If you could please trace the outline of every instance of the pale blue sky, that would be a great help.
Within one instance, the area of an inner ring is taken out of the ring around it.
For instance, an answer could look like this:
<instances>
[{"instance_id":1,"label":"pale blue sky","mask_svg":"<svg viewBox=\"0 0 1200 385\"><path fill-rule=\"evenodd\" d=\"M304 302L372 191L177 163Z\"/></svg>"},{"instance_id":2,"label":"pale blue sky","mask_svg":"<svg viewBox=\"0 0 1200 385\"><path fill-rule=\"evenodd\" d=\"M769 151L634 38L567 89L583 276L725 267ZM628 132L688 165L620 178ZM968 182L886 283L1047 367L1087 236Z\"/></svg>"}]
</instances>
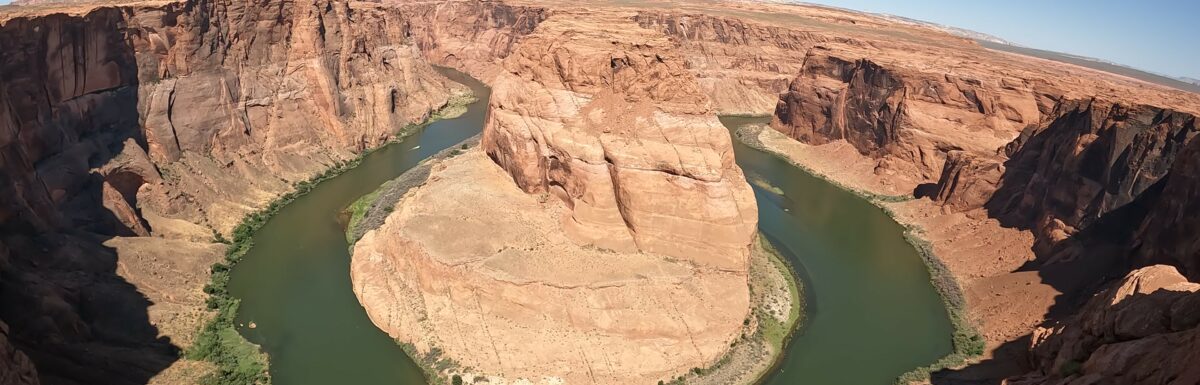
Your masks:
<instances>
[{"instance_id":1,"label":"pale blue sky","mask_svg":"<svg viewBox=\"0 0 1200 385\"><path fill-rule=\"evenodd\" d=\"M806 0L812 2L871 12L886 13L979 31L1030 47L1098 58L1170 76L1185 76L1200 79L1200 1L1194 0L1008 0L1004 1L958 0ZM0 4L7 4L12 0L0 0Z\"/></svg>"},{"instance_id":2,"label":"pale blue sky","mask_svg":"<svg viewBox=\"0 0 1200 385\"><path fill-rule=\"evenodd\" d=\"M1200 1L1194 0L1089 0L1007 0L1003 1L961 0L956 1L934 0L806 0L811 2L870 12L886 13L968 29L993 35L1024 46L1097 58L1171 76L1185 76L1200 79Z\"/></svg>"}]
</instances>

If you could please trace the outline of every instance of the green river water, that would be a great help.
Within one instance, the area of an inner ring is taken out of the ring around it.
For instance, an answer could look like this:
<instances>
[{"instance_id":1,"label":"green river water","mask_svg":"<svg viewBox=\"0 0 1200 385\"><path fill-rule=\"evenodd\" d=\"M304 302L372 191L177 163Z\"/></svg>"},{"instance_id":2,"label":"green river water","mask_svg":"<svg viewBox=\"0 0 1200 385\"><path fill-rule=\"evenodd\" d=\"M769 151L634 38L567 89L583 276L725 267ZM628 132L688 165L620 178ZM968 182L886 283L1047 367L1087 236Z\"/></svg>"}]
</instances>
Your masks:
<instances>
[{"instance_id":1,"label":"green river water","mask_svg":"<svg viewBox=\"0 0 1200 385\"><path fill-rule=\"evenodd\" d=\"M755 186L761 229L799 270L808 299L807 322L789 343L783 362L766 382L770 384L890 384L895 376L950 352L951 325L918 254L902 238L903 229L873 205L774 157L734 142L738 162L745 171L782 190L782 196ZM387 335L375 328L351 291L348 247L338 214L351 203L435 153L477 134L482 129L489 92L482 84L456 71L440 69L444 74L471 87L479 97L462 117L434 122L410 137L368 155L358 167L323 183L279 211L254 236L254 246L231 273L230 293L242 301L237 320L239 324L255 323L256 328L241 327L239 331L269 354L274 385L326 385L425 384L419 369ZM747 118L721 118L728 127L761 121Z\"/></svg>"},{"instance_id":2,"label":"green river water","mask_svg":"<svg viewBox=\"0 0 1200 385\"><path fill-rule=\"evenodd\" d=\"M903 237L904 229L879 208L860 198L804 171L777 157L746 146L734 139L737 162L749 177L764 180L784 194L775 194L752 183L759 208L759 228L798 270L807 299L805 323L788 344L784 359L766 384L862 385L891 384L898 375L920 366L926 365L951 352L953 328L941 299L932 285L925 265L913 247ZM770 119L722 117L722 123L733 130L744 124L766 124Z\"/></svg>"}]
</instances>

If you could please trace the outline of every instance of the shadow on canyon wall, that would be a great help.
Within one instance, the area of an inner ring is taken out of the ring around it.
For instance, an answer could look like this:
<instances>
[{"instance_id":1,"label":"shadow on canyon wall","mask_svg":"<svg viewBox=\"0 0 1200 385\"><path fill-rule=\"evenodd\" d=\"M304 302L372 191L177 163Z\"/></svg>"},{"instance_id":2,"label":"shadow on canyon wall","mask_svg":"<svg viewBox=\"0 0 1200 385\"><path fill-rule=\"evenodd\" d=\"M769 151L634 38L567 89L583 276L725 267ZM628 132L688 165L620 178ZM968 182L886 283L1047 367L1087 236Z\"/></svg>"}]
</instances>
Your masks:
<instances>
[{"instance_id":1,"label":"shadow on canyon wall","mask_svg":"<svg viewBox=\"0 0 1200 385\"><path fill-rule=\"evenodd\" d=\"M58 14L30 19L17 17L0 27L0 128L0 319L8 325L10 341L33 361L42 384L144 384L179 359L181 349L149 322L150 300L117 272L122 268L115 249L103 243L116 236L146 235L149 228L135 208L140 179L121 171L100 171L123 152L130 141L145 150L148 142L139 128L137 63L133 50L120 27L122 16L117 8L101 8L80 17Z\"/></svg>"},{"instance_id":2,"label":"shadow on canyon wall","mask_svg":"<svg viewBox=\"0 0 1200 385\"><path fill-rule=\"evenodd\" d=\"M1031 135L1024 134L1010 145L1004 173L994 194L984 207L989 217L999 220L1002 226L1035 233L1034 258L1013 272L1036 272L1041 282L1052 287L1059 293L1044 315L1042 326L1052 326L1075 315L1093 295L1135 269L1156 263L1174 264L1185 274L1191 273L1178 261L1183 255L1160 261L1147 261L1138 257L1139 237L1151 213L1167 199L1162 192L1188 154L1182 154L1194 129L1194 121L1171 120L1171 112L1158 112L1151 125L1126 127L1111 126L1107 132L1094 129L1098 122L1090 107L1066 113L1046 129ZM955 370L944 370L933 375L933 384L1001 384L1004 378L1028 372L1037 365L1030 356L1031 334L998 346L993 358ZM1081 152L1076 138L1097 130L1100 135ZM916 196L932 196L927 185L913 191ZM1057 230L1064 226L1079 230L1064 237ZM1079 197L1095 197L1084 202Z\"/></svg>"}]
</instances>

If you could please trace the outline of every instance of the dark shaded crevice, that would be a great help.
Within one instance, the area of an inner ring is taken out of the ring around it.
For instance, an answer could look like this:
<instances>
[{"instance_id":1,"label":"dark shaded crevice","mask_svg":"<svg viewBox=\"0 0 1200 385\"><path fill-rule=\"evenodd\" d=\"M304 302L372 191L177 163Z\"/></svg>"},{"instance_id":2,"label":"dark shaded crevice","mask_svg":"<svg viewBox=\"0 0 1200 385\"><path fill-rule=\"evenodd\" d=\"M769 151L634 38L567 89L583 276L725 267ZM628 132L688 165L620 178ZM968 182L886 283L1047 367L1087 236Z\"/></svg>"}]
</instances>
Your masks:
<instances>
[{"instance_id":1,"label":"dark shaded crevice","mask_svg":"<svg viewBox=\"0 0 1200 385\"><path fill-rule=\"evenodd\" d=\"M145 384L178 359L180 350L171 340L159 337L157 328L150 323L148 310L152 303L118 273L116 250L103 244L115 236L133 234L104 204L101 192L106 180L93 170L114 160L129 139L145 150L147 142L139 128L137 59L123 26L129 9L98 8L82 16L55 14L31 18L15 18L0 26L0 74L1 124L14 130L0 145L3 160L0 193L0 246L4 251L0 264L0 318L8 326L10 342L29 357L42 384ZM137 178L117 171L112 180L124 203L136 208ZM48 52L52 32L69 48ZM67 94L55 95L55 84ZM57 65L58 75L45 70Z\"/></svg>"}]
</instances>

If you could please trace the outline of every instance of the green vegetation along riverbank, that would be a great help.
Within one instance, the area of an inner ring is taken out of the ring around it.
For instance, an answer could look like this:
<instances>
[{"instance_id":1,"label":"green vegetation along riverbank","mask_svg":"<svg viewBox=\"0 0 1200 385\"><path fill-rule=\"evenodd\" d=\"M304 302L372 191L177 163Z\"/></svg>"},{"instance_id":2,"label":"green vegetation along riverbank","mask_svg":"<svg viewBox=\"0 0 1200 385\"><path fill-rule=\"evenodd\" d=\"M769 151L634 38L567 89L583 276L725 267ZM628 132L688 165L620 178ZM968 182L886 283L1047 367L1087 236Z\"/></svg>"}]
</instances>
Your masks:
<instances>
[{"instance_id":1,"label":"green vegetation along riverbank","mask_svg":"<svg viewBox=\"0 0 1200 385\"><path fill-rule=\"evenodd\" d=\"M229 294L230 271L253 246L253 234L281 209L298 198L311 192L319 183L333 178L356 167L369 155L387 144L362 153L350 160L336 163L329 168L307 180L296 183L293 190L278 197L263 208L246 215L234 229L229 240L219 233L214 234L215 241L228 244L224 261L212 265L210 281L203 290L208 294L207 307L215 313L199 330L195 343L186 353L189 358L212 362L216 367L215 371L204 378L203 382L208 385L222 385L269 384L271 380L268 373L269 359L257 346L249 342L236 330L235 319L241 301ZM418 124L411 124L398 131L388 144L396 143L419 131L422 127L436 120L451 117L466 105L474 101L475 97L460 94L451 97L449 102L430 114L428 119Z\"/></svg>"},{"instance_id":2,"label":"green vegetation along riverbank","mask_svg":"<svg viewBox=\"0 0 1200 385\"><path fill-rule=\"evenodd\" d=\"M408 191L425 183L430 174L432 166L439 161L459 155L464 151L478 145L480 136L476 135L471 138L437 153L405 172L399 177L386 182L373 192L359 198L348 207L343 214L347 219L345 227L347 242L351 247L367 232L381 226L396 204Z\"/></svg>"},{"instance_id":3,"label":"green vegetation along riverbank","mask_svg":"<svg viewBox=\"0 0 1200 385\"><path fill-rule=\"evenodd\" d=\"M705 368L695 368L683 375L660 383L678 385L684 384L699 385L757 384L776 369L784 353L787 342L804 321L805 301L802 284L788 260L760 233L753 244L750 256L749 282L751 311L744 323L743 332L731 345L730 350L717 361Z\"/></svg>"},{"instance_id":4,"label":"green vegetation along riverbank","mask_svg":"<svg viewBox=\"0 0 1200 385\"><path fill-rule=\"evenodd\" d=\"M805 301L802 286L788 260L779 253L764 236L759 235L752 246L748 279L751 309L743 325L743 331L723 357L704 368L696 368L673 379L664 380L663 384L755 384L771 372L783 354L786 342L803 321ZM478 135L458 145L442 151L372 192L363 196L347 207L343 215L348 218L346 229L347 238L351 245L369 231L381 226L401 198L410 190L424 184L429 176L429 170L439 162L478 145ZM426 355L420 355L408 344L399 342L422 369L429 384L453 384L455 374L461 371L458 364L440 355L436 348Z\"/></svg>"},{"instance_id":5,"label":"green vegetation along riverbank","mask_svg":"<svg viewBox=\"0 0 1200 385\"><path fill-rule=\"evenodd\" d=\"M974 325L967 317L965 300L960 286L944 263L934 254L932 246L922 235L920 229L912 224L900 222L886 203L906 201L914 198L907 196L893 196L876 194L848 186L793 160L785 154L764 144L759 137L763 130L770 129L763 125L745 125L737 128L734 134L736 139L747 146L778 158L806 173L826 181L840 189L847 191L864 199L881 209L890 217L905 229L904 238L917 252L923 261L933 286L939 295L946 309L953 327L952 344L952 352L929 365L916 368L897 377L895 383L902 384L927 380L932 372L946 368L959 366L982 354L984 349L984 341Z\"/></svg>"}]
</instances>

